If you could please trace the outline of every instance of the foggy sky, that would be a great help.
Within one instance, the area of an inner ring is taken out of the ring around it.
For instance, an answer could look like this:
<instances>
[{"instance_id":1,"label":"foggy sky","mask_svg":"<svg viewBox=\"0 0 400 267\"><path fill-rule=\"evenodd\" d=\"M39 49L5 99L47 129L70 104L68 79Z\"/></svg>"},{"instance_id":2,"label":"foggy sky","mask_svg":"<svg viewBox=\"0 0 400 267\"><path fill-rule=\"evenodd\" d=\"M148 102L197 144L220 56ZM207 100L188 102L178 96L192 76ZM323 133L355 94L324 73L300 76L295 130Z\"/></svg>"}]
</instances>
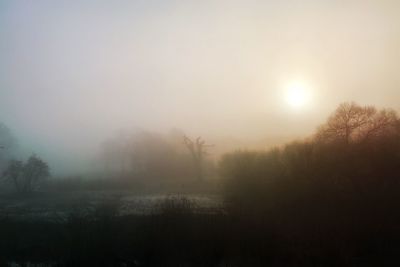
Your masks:
<instances>
[{"instance_id":1,"label":"foggy sky","mask_svg":"<svg viewBox=\"0 0 400 267\"><path fill-rule=\"evenodd\" d=\"M350 101L400 109L400 28L400 1L339 0L265 1L248 0L238 1L169 1L165 0L121 1L9 1L0 1L0 120L10 127L24 146L43 155L48 161L64 160L72 165L94 152L105 138L122 128L140 128L158 131L180 128L192 135L262 139L275 138L280 136L297 138L309 135L341 101ZM314 94L311 104L303 110L292 110L284 104L282 97L283 84L297 79L304 80L312 87Z\"/></svg>"}]
</instances>

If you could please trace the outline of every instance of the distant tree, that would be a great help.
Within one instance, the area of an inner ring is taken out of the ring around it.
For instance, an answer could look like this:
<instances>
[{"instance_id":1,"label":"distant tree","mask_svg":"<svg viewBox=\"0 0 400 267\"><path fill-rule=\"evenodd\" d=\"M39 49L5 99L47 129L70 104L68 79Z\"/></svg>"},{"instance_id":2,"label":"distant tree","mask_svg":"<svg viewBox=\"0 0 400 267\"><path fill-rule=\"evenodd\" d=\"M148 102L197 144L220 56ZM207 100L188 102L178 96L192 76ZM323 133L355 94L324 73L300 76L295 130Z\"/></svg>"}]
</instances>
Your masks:
<instances>
[{"instance_id":1,"label":"distant tree","mask_svg":"<svg viewBox=\"0 0 400 267\"><path fill-rule=\"evenodd\" d=\"M177 155L176 149L165 136L155 133L147 132L139 132L132 136L131 145L132 143L131 158L131 164L134 172L145 173L148 178L152 177L153 178L160 179L171 178L176 175Z\"/></svg>"},{"instance_id":2,"label":"distant tree","mask_svg":"<svg viewBox=\"0 0 400 267\"><path fill-rule=\"evenodd\" d=\"M27 161L26 163L16 160L12 160L6 169L3 174L4 177L12 181L15 187L18 192L27 193L34 191L39 183L50 175L49 168L46 162L45 162L36 155L32 155Z\"/></svg>"},{"instance_id":3,"label":"distant tree","mask_svg":"<svg viewBox=\"0 0 400 267\"><path fill-rule=\"evenodd\" d=\"M190 165L191 159L182 143L182 136L181 132L176 130L167 135L148 131L126 132L117 134L104 143L101 151L100 158L107 172L112 175L118 175L122 177L129 178L128 177L141 179L145 178L148 182L153 183L181 180L186 179L192 170Z\"/></svg>"},{"instance_id":4,"label":"distant tree","mask_svg":"<svg viewBox=\"0 0 400 267\"><path fill-rule=\"evenodd\" d=\"M129 170L129 166L131 155L131 137L128 133L120 132L115 136L109 139L103 143L102 148L101 155L100 155L105 171L110 172L118 172L121 174L125 174Z\"/></svg>"},{"instance_id":5,"label":"distant tree","mask_svg":"<svg viewBox=\"0 0 400 267\"><path fill-rule=\"evenodd\" d=\"M380 136L396 134L400 133L400 121L395 111L386 109L378 110L374 107L368 106L361 106L355 103L342 103L336 110L333 115L328 118L327 122L318 129L316 137L318 141L328 142L333 141L342 141L348 144L354 142L362 142L370 140Z\"/></svg>"},{"instance_id":6,"label":"distant tree","mask_svg":"<svg viewBox=\"0 0 400 267\"><path fill-rule=\"evenodd\" d=\"M204 156L208 154L207 153L206 148L211 146L212 145L207 145L204 140L203 141L201 137L196 138L195 142L186 136L183 136L183 141L186 147L189 151L192 157L193 162L196 174L198 180L201 181L203 180L204 172L203 173L204 163Z\"/></svg>"}]
</instances>

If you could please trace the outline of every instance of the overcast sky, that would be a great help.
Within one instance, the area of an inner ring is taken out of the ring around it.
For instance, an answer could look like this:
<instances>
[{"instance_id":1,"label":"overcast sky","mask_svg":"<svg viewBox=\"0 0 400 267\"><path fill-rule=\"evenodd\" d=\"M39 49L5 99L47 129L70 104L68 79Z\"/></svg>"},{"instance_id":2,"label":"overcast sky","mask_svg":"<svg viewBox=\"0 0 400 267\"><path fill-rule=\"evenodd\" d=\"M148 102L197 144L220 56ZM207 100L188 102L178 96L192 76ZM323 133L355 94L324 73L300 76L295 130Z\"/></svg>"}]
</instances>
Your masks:
<instances>
[{"instance_id":1,"label":"overcast sky","mask_svg":"<svg viewBox=\"0 0 400 267\"><path fill-rule=\"evenodd\" d=\"M0 4L0 119L14 131L22 143L34 150L46 151L49 158L58 150L71 157L96 148L100 142L121 128L141 128L164 131L174 127L182 129L193 135L226 136L241 138L265 138L282 135L296 138L310 134L340 102L348 101L400 109L400 1L368 0L295 0L191 1L146 0L140 1L10 1L2 0ZM306 107L294 110L285 103L282 96L285 84L295 80L304 81L312 90L312 98Z\"/></svg>"}]
</instances>

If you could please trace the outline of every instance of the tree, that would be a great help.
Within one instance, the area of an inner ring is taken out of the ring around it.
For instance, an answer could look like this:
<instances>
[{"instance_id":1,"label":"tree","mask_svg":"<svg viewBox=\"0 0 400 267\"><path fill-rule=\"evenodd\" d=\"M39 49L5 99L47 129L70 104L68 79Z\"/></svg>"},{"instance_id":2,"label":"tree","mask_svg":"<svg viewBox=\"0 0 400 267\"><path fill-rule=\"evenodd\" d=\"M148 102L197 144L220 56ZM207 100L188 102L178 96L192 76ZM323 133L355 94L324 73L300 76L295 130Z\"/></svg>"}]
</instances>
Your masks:
<instances>
[{"instance_id":1,"label":"tree","mask_svg":"<svg viewBox=\"0 0 400 267\"><path fill-rule=\"evenodd\" d=\"M204 156L207 155L206 148L211 146L212 145L207 145L204 140L203 141L201 137L199 137L195 139L197 140L193 141L189 138L187 136L183 136L183 141L185 145L191 154L196 174L198 180L201 181L203 180L203 178Z\"/></svg>"},{"instance_id":2,"label":"tree","mask_svg":"<svg viewBox=\"0 0 400 267\"><path fill-rule=\"evenodd\" d=\"M376 137L391 135L400 133L400 121L395 111L386 109L378 110L374 107L368 106L361 106L355 103L342 103L336 110L333 115L330 116L325 124L320 127L317 132L316 139L323 142L341 141L347 144L352 143L364 142L378 138Z\"/></svg>"},{"instance_id":3,"label":"tree","mask_svg":"<svg viewBox=\"0 0 400 267\"><path fill-rule=\"evenodd\" d=\"M27 193L34 191L39 183L46 178L50 176L49 168L46 162L45 162L36 155L32 155L27 161L26 163L16 160L12 160L5 171L3 175L5 177L12 181L15 187L18 192Z\"/></svg>"},{"instance_id":4,"label":"tree","mask_svg":"<svg viewBox=\"0 0 400 267\"><path fill-rule=\"evenodd\" d=\"M186 154L186 149L182 143L182 135L179 131L175 131L167 135L159 133L144 131L137 131L133 132L128 132L120 133L104 143L100 157L104 163L103 164L111 175L119 175L124 178L141 179L145 178L149 182L164 182L176 180L182 180L187 178L192 169L190 165L191 161L190 157Z\"/></svg>"},{"instance_id":5,"label":"tree","mask_svg":"<svg viewBox=\"0 0 400 267\"><path fill-rule=\"evenodd\" d=\"M131 154L131 148L132 146L131 141L131 137L129 133L123 132L121 130L118 134L104 142L102 146L102 150L100 155L105 171L110 172L118 172L121 174L125 174L129 169L130 160Z\"/></svg>"},{"instance_id":6,"label":"tree","mask_svg":"<svg viewBox=\"0 0 400 267\"><path fill-rule=\"evenodd\" d=\"M17 191L22 191L21 179L23 172L24 165L22 161L16 160L12 160L9 164L3 175L7 178L12 181Z\"/></svg>"}]
</instances>

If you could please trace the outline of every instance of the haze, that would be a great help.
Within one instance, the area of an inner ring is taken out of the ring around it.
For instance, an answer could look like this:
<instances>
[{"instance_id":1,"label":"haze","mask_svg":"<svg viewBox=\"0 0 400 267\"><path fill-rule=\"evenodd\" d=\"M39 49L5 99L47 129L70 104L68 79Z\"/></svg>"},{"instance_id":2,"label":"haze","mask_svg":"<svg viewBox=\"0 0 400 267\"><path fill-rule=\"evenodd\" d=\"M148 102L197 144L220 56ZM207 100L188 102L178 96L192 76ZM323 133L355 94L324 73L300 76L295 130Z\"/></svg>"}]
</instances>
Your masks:
<instances>
[{"instance_id":1,"label":"haze","mask_svg":"<svg viewBox=\"0 0 400 267\"><path fill-rule=\"evenodd\" d=\"M243 140L279 142L307 136L343 101L355 101L362 104L399 108L400 22L398 1L287 1L153 1L1 1L0 9L0 120L10 127L23 146L41 153L55 171L65 171L67 167L81 168L83 159L89 160L103 141L121 129L143 129L166 132L173 128L182 129L189 134L215 140L228 137ZM286 84L300 80L312 87L312 98L304 108L294 109L287 105L283 96Z\"/></svg>"}]
</instances>

